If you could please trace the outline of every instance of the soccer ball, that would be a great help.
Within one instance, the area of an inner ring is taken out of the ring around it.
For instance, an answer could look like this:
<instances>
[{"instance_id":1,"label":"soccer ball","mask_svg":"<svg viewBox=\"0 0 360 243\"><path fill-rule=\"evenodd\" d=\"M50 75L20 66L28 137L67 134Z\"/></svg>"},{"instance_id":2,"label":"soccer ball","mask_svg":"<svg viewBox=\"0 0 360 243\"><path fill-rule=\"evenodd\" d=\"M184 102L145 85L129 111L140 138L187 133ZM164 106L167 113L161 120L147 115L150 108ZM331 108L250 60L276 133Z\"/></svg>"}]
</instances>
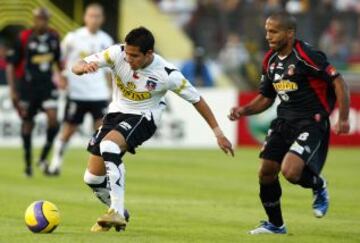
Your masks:
<instances>
[{"instance_id":1,"label":"soccer ball","mask_svg":"<svg viewBox=\"0 0 360 243\"><path fill-rule=\"evenodd\" d=\"M39 200L41 201L36 201L31 204L26 210L25 215L25 223L30 230L35 233L50 233L56 229L59 224L60 220L60 216L58 208L52 203L44 200Z\"/></svg>"}]
</instances>

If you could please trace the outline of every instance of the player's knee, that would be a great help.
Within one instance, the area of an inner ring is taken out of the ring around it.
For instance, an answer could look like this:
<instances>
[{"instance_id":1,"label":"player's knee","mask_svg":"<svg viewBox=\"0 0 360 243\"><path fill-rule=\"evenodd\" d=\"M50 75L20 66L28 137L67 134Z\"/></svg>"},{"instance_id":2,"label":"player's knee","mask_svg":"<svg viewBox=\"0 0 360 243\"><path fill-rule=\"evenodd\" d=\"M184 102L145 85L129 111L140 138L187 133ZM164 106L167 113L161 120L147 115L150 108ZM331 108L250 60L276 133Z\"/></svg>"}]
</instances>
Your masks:
<instances>
[{"instance_id":1,"label":"player's knee","mask_svg":"<svg viewBox=\"0 0 360 243\"><path fill-rule=\"evenodd\" d=\"M33 122L29 121L25 121L22 123L21 132L23 134L30 134L32 131L34 125Z\"/></svg>"},{"instance_id":2,"label":"player's knee","mask_svg":"<svg viewBox=\"0 0 360 243\"><path fill-rule=\"evenodd\" d=\"M301 174L301 170L300 172L294 169L290 168L283 168L281 171L283 175L286 179L287 180L291 183L295 184L300 180Z\"/></svg>"},{"instance_id":3,"label":"player's knee","mask_svg":"<svg viewBox=\"0 0 360 243\"><path fill-rule=\"evenodd\" d=\"M100 143L100 151L104 161L116 163L114 164L119 165L121 164L121 150L119 146L114 142L110 140L102 140Z\"/></svg>"},{"instance_id":4,"label":"player's knee","mask_svg":"<svg viewBox=\"0 0 360 243\"><path fill-rule=\"evenodd\" d=\"M48 140L52 141L56 136L59 130L59 127L58 123L54 124L53 126L49 126L47 130L47 132Z\"/></svg>"},{"instance_id":5,"label":"player's knee","mask_svg":"<svg viewBox=\"0 0 360 243\"><path fill-rule=\"evenodd\" d=\"M101 154L106 153L120 154L121 152L120 147L114 142L110 140L102 140L100 143L100 150Z\"/></svg>"},{"instance_id":6,"label":"player's knee","mask_svg":"<svg viewBox=\"0 0 360 243\"><path fill-rule=\"evenodd\" d=\"M265 169L267 168L261 167L258 172L259 182L262 184L269 184L273 182L277 179L278 176L276 171Z\"/></svg>"}]
</instances>

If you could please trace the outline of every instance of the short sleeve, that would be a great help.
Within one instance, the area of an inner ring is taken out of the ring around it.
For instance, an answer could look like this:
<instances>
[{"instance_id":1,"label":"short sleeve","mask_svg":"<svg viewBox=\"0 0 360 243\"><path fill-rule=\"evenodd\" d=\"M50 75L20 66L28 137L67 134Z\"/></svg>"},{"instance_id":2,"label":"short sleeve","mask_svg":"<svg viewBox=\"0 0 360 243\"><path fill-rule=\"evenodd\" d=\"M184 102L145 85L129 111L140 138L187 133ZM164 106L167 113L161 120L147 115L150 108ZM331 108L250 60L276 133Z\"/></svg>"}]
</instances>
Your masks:
<instances>
[{"instance_id":1,"label":"short sleeve","mask_svg":"<svg viewBox=\"0 0 360 243\"><path fill-rule=\"evenodd\" d=\"M200 95L199 93L183 75L180 71L176 70L173 70L169 75L169 89L184 99L193 104L199 102L200 100Z\"/></svg>"},{"instance_id":2,"label":"short sleeve","mask_svg":"<svg viewBox=\"0 0 360 243\"><path fill-rule=\"evenodd\" d=\"M121 50L120 46L116 45L114 45L102 51L89 56L84 58L84 61L89 63L90 62L94 62L98 64L100 68L101 67L108 67L113 68L115 63L116 57L117 56L118 56Z\"/></svg>"},{"instance_id":3,"label":"short sleeve","mask_svg":"<svg viewBox=\"0 0 360 243\"><path fill-rule=\"evenodd\" d=\"M64 60L66 60L67 59L69 54L72 50L73 37L73 33L71 32L64 37L64 38L61 43L61 51L62 55L61 59Z\"/></svg>"},{"instance_id":4,"label":"short sleeve","mask_svg":"<svg viewBox=\"0 0 360 243\"><path fill-rule=\"evenodd\" d=\"M332 82L335 78L339 76L339 74L333 65L331 65L328 61L326 54L320 51L318 51L312 48L309 44L302 42L297 42L296 46L299 53L301 57L308 65L310 67L315 71L314 76L318 77L328 82Z\"/></svg>"},{"instance_id":5,"label":"short sleeve","mask_svg":"<svg viewBox=\"0 0 360 243\"><path fill-rule=\"evenodd\" d=\"M329 82L331 82L337 77L340 75L334 66L329 63L325 54L321 52L318 52L317 57L318 55L318 59L317 63L319 63L319 67L320 69L318 73L321 78Z\"/></svg>"},{"instance_id":6,"label":"short sleeve","mask_svg":"<svg viewBox=\"0 0 360 243\"><path fill-rule=\"evenodd\" d=\"M108 44L106 45L110 46L114 45L114 39L113 41L112 37L108 36L107 40Z\"/></svg>"},{"instance_id":7,"label":"short sleeve","mask_svg":"<svg viewBox=\"0 0 360 243\"><path fill-rule=\"evenodd\" d=\"M263 72L261 76L260 86L259 89L259 93L266 97L271 99L275 99L277 93L274 88L272 84L272 81L267 77L266 73Z\"/></svg>"}]
</instances>

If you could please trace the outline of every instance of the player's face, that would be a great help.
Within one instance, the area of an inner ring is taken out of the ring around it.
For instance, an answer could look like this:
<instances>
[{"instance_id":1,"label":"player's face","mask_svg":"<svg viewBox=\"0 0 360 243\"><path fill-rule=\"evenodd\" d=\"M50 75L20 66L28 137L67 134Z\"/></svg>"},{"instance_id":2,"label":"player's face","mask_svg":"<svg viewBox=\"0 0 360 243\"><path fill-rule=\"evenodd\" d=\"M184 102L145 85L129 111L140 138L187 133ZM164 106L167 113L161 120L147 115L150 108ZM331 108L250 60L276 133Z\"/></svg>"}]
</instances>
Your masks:
<instances>
[{"instance_id":1,"label":"player's face","mask_svg":"<svg viewBox=\"0 0 360 243\"><path fill-rule=\"evenodd\" d=\"M90 30L91 31L96 31L100 28L103 23L104 19L103 12L101 8L97 7L93 6L95 7L89 7L86 11L84 18L84 22L87 28L88 27Z\"/></svg>"},{"instance_id":2,"label":"player's face","mask_svg":"<svg viewBox=\"0 0 360 243\"><path fill-rule=\"evenodd\" d=\"M146 66L152 61L153 53L152 51L149 51L145 54L141 52L139 46L125 45L126 60L129 64L131 68L131 69L136 70L142 68Z\"/></svg>"},{"instance_id":3,"label":"player's face","mask_svg":"<svg viewBox=\"0 0 360 243\"><path fill-rule=\"evenodd\" d=\"M48 20L49 22L48 18L40 16L36 16L35 18L34 16L34 27L37 31L42 32L43 32L47 29L48 25Z\"/></svg>"},{"instance_id":4,"label":"player's face","mask_svg":"<svg viewBox=\"0 0 360 243\"><path fill-rule=\"evenodd\" d=\"M266 39L268 42L270 48L275 51L280 52L285 48L286 48L289 42L289 36L290 38L289 32L282 27L279 21L274 20L270 18L269 17L266 21L265 25L266 35Z\"/></svg>"}]
</instances>

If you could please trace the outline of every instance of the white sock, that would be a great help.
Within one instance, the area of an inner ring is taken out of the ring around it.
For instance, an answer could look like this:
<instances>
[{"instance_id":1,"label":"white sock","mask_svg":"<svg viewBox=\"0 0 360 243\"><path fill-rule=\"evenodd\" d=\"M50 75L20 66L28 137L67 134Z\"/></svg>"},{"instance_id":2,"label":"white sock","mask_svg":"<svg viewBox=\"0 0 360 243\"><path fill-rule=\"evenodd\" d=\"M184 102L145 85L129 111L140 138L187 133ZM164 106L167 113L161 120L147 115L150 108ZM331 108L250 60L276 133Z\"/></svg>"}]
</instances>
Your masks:
<instances>
[{"instance_id":1,"label":"white sock","mask_svg":"<svg viewBox=\"0 0 360 243\"><path fill-rule=\"evenodd\" d=\"M57 139L54 145L54 151L52 160L49 167L49 172L53 172L58 169L60 170L62 165L63 160L63 156L68 144L68 142L65 142L60 139Z\"/></svg>"},{"instance_id":2,"label":"white sock","mask_svg":"<svg viewBox=\"0 0 360 243\"><path fill-rule=\"evenodd\" d=\"M121 150L117 144L109 140L105 140L100 143L100 150L105 162L106 171L108 179L108 185L110 189L109 193L110 193L111 202L110 209L114 209L116 211L121 215L124 216L124 200L125 184L124 186L125 179L125 175L121 168L121 163L118 167L114 162L116 161L111 161L107 160L107 156L104 154L110 154L113 156L119 156L120 161L120 156Z\"/></svg>"},{"instance_id":3,"label":"white sock","mask_svg":"<svg viewBox=\"0 0 360 243\"><path fill-rule=\"evenodd\" d=\"M98 176L93 174L87 170L86 169L84 176L84 181L93 191L96 197L103 203L110 207L111 203L110 195L109 193L109 189L105 183L106 177L105 175L101 176Z\"/></svg>"}]
</instances>

